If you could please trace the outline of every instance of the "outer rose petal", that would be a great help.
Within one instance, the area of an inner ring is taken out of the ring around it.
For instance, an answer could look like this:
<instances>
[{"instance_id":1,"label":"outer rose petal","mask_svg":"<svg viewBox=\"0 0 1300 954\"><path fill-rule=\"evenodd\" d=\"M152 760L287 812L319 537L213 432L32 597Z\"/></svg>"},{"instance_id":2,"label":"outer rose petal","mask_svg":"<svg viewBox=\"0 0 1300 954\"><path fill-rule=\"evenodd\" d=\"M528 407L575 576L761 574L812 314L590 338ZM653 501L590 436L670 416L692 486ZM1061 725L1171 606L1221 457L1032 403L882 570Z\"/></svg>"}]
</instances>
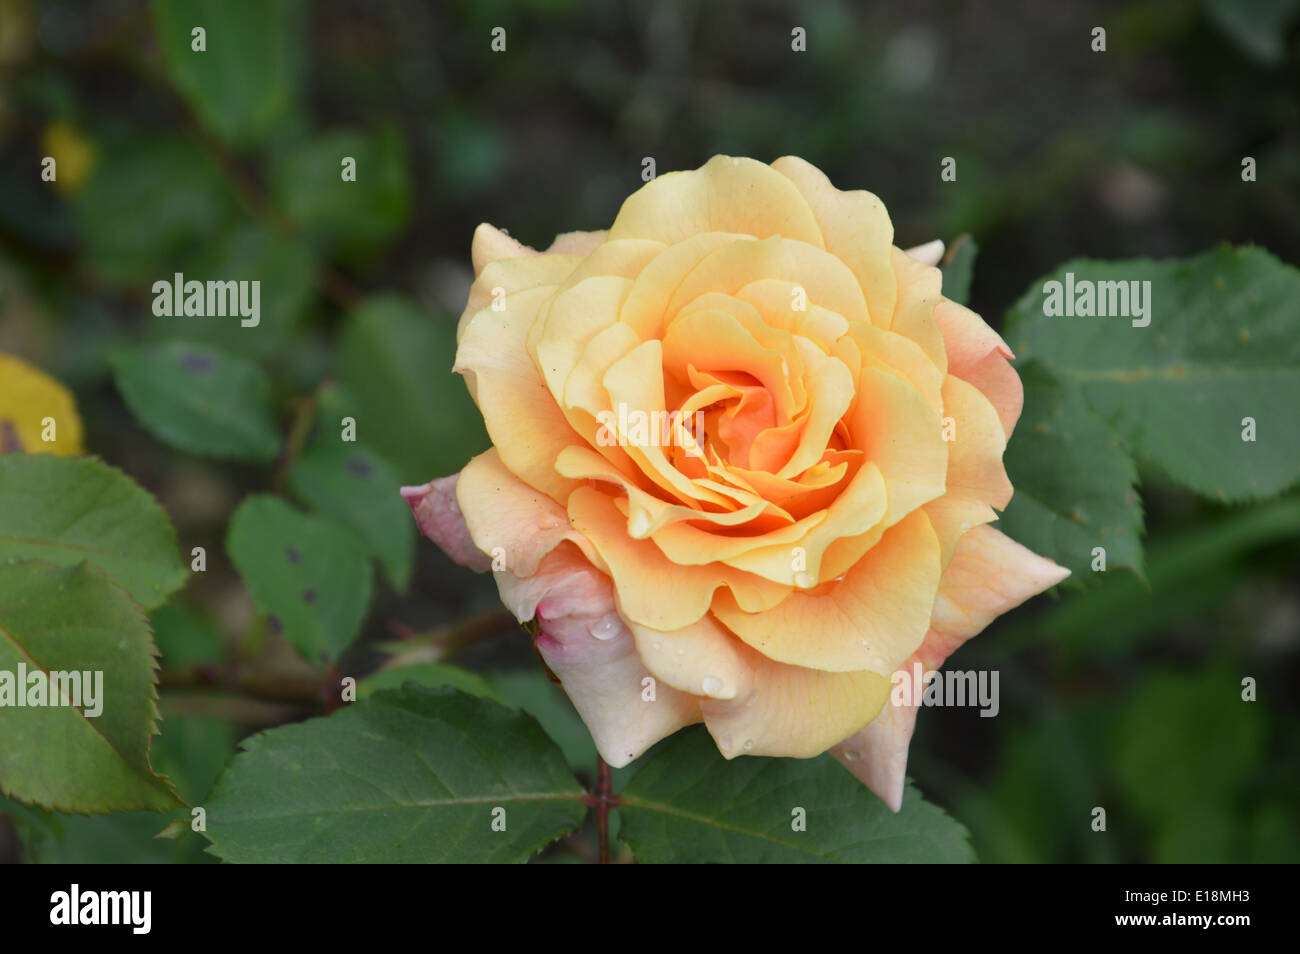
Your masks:
<instances>
[{"instance_id":1,"label":"outer rose petal","mask_svg":"<svg viewBox=\"0 0 1300 954\"><path fill-rule=\"evenodd\" d=\"M935 308L934 317L942 334L947 353L950 373L967 381L981 390L997 411L1007 436L1011 435L1023 405L1023 388L1021 380L1007 360L1015 357L1003 339L979 315L960 305L944 299Z\"/></svg>"},{"instance_id":2,"label":"outer rose petal","mask_svg":"<svg viewBox=\"0 0 1300 954\"><path fill-rule=\"evenodd\" d=\"M591 733L598 752L613 767L625 766L655 743L687 725L701 720L698 701L666 684L657 684L652 702L643 699L643 680L650 677L636 650L631 633L616 612L609 578L597 571L575 548L566 545L547 554L532 577L521 578L505 572L495 574L502 601L521 622L536 618L541 630L535 644Z\"/></svg>"},{"instance_id":3,"label":"outer rose petal","mask_svg":"<svg viewBox=\"0 0 1300 954\"><path fill-rule=\"evenodd\" d=\"M481 572L491 568L491 559L474 545L455 496L459 474L453 474L419 486L405 486L400 489L401 496L410 505L421 532L435 543L456 563Z\"/></svg>"},{"instance_id":4,"label":"outer rose petal","mask_svg":"<svg viewBox=\"0 0 1300 954\"><path fill-rule=\"evenodd\" d=\"M552 526L558 507L512 477L493 507L473 507L477 514L496 514L500 522L479 529L479 535L499 533L506 545L507 565L527 567L530 575L522 578L505 571L495 574L502 601L521 622L537 617L542 631L536 645L586 724L602 757L615 768L629 763L657 741L701 719L697 700L666 685L657 685L654 702L642 701L642 680L650 676L637 653L631 633L616 614L609 578L596 570L575 546L565 543L567 524ZM503 477L491 450L458 474L417 487L402 488L403 496L412 507L421 530L458 562L483 571L492 562L475 544L454 496L460 483L470 493L481 493L484 482Z\"/></svg>"},{"instance_id":5,"label":"outer rose petal","mask_svg":"<svg viewBox=\"0 0 1300 954\"><path fill-rule=\"evenodd\" d=\"M500 260L535 256L541 254L557 254L585 256L606 240L607 231L564 233L556 237L545 253L541 253L519 242L504 232L487 223L481 223L475 231L472 242L471 255L475 275L479 276L489 263Z\"/></svg>"},{"instance_id":6,"label":"outer rose petal","mask_svg":"<svg viewBox=\"0 0 1300 954\"><path fill-rule=\"evenodd\" d=\"M905 254L923 264L931 266L938 266L943 256L945 250L944 241L937 239L924 244L913 247L905 250Z\"/></svg>"},{"instance_id":7,"label":"outer rose petal","mask_svg":"<svg viewBox=\"0 0 1300 954\"><path fill-rule=\"evenodd\" d=\"M751 159L715 156L698 170L669 172L654 179L626 199L610 230L610 238L648 238L671 244L701 233L726 232L762 237L780 235L823 248L822 234L810 208L796 188L772 167Z\"/></svg>"},{"instance_id":8,"label":"outer rose petal","mask_svg":"<svg viewBox=\"0 0 1300 954\"><path fill-rule=\"evenodd\" d=\"M576 484L555 474L553 463L562 449L579 439L544 384L524 346L528 330L550 291L546 287L510 292L503 311L481 310L462 326L454 370L463 373L471 393L482 414L492 442L512 473L557 500L563 500ZM494 263L484 272L485 276L499 266Z\"/></svg>"},{"instance_id":9,"label":"outer rose petal","mask_svg":"<svg viewBox=\"0 0 1300 954\"><path fill-rule=\"evenodd\" d=\"M925 670L936 670L954 650L987 626L993 619L1067 578L1069 571L1023 547L992 527L979 525L962 536L941 582L931 627L920 647L899 669L909 674L915 662ZM894 706L892 698L873 722L835 749L832 753L896 812L901 806L908 747L916 722L916 706Z\"/></svg>"},{"instance_id":10,"label":"outer rose petal","mask_svg":"<svg viewBox=\"0 0 1300 954\"><path fill-rule=\"evenodd\" d=\"M475 546L486 554L500 556L506 571L524 577L533 575L542 559L565 540L576 544L590 560L603 568L595 551L586 539L572 529L563 509L551 499L523 483L507 469L494 448L473 459L462 471L456 489L457 499Z\"/></svg>"},{"instance_id":11,"label":"outer rose petal","mask_svg":"<svg viewBox=\"0 0 1300 954\"><path fill-rule=\"evenodd\" d=\"M919 706L913 705L895 706L891 700L886 702L879 715L870 723L851 738L831 749L832 754L849 768L851 772L887 804L891 811L898 812L901 808L908 751L915 725Z\"/></svg>"}]
</instances>

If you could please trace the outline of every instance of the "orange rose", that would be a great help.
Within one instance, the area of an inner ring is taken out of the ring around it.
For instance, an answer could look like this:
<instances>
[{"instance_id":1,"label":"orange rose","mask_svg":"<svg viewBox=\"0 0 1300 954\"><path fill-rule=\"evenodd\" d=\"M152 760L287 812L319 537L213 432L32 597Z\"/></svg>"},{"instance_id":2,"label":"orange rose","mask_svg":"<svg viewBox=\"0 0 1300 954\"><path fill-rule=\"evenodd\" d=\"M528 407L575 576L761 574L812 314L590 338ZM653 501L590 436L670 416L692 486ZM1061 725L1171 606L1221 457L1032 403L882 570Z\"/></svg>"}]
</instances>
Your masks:
<instances>
[{"instance_id":1,"label":"orange rose","mask_svg":"<svg viewBox=\"0 0 1300 954\"><path fill-rule=\"evenodd\" d=\"M810 164L791 156L767 164L717 156L699 170L662 175L628 198L608 232L566 234L540 254L485 224L473 236L474 281L460 326L457 362L495 445L455 476L403 491L424 532L464 564L495 571L502 600L521 621L537 618L539 650L568 693L607 762L621 766L676 729L703 720L723 755L814 756L830 749L897 811L916 708L890 704L891 675L918 662L931 669L996 616L1063 579L1068 572L987 526L1013 494L1000 459L1023 402L1007 344L973 312L942 297L936 242L912 256L892 246L893 228L881 201L865 191L841 192Z\"/></svg>"}]
</instances>

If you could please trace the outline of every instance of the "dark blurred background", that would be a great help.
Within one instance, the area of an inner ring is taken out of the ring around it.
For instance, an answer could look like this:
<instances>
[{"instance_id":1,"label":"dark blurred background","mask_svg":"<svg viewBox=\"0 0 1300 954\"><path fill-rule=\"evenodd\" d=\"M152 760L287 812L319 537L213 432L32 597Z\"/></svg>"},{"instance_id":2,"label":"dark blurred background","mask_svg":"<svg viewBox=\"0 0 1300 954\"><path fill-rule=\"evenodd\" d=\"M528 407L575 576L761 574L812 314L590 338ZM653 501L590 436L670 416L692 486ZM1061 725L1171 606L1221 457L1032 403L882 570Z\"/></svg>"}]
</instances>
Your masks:
<instances>
[{"instance_id":1,"label":"dark blurred background","mask_svg":"<svg viewBox=\"0 0 1300 954\"><path fill-rule=\"evenodd\" d=\"M970 303L992 323L1037 277L1069 257L1164 257L1195 253L1222 241L1260 244L1290 263L1300 262L1300 0L1105 3L581 2L574 0L379 1L251 4L263 12L234 17L219 4L0 0L0 348L45 369L76 392L88 447L158 494L183 536L220 553L226 519L244 492L276 486L278 475L183 455L152 440L124 408L107 357L118 346L197 330L151 316L149 286L178 270L262 278L264 327L257 336L215 327L198 332L271 368L286 431L323 382L337 383L367 408L375 445L409 484L457 470L486 440L450 364L454 324L468 287L470 235L482 220L543 248L557 231L606 228L652 156L659 172L698 166L713 154L805 157L843 189L867 188L885 200L901 247L971 232L979 246ZM924 792L969 826L982 861L1297 861L1300 852L1300 498L1232 508L1208 504L1143 472L1149 556L1145 583L1124 572L1009 615L960 652L949 665L1001 670L1002 713L989 720L968 709L923 711L910 768ZM494 614L494 588L420 543L409 588L380 587L350 666L371 669L394 638L435 655L475 638L455 659L525 683L537 669L526 638ZM163 692L164 729L154 759L200 799L240 735L312 711L312 703L193 692L182 681ZM270 658L309 682L259 620L239 580L215 558L212 571L154 618L166 664ZM0 799L0 859L196 860L200 846L153 842L156 818L74 819L26 810ZM217 80L169 65L160 35L209 22L208 46L228 103L186 86ZM520 688L558 735L572 730L572 716L543 684ZM339 153L358 156L358 190L337 190ZM59 181L40 182L40 159L57 157ZM1242 703L1240 681L1258 679L1259 702ZM1108 832L1091 831L1093 806L1107 808ZM791 51L792 28L806 29L807 52ZM943 157L957 160L956 182L940 180ZM1257 182L1241 181L1244 156L1256 159ZM492 28L506 29L506 51L491 50ZM1106 28L1106 52L1091 49L1097 26Z\"/></svg>"}]
</instances>

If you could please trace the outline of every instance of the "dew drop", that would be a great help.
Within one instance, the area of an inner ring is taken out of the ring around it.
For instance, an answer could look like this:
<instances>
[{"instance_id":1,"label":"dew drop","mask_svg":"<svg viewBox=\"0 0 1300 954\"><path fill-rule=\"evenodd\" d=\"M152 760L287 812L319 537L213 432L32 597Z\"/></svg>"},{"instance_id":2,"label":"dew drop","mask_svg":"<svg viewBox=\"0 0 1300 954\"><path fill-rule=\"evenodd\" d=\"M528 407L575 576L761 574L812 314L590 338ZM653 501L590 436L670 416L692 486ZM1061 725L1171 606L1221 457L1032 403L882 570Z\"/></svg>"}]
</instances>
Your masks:
<instances>
[{"instance_id":1,"label":"dew drop","mask_svg":"<svg viewBox=\"0 0 1300 954\"><path fill-rule=\"evenodd\" d=\"M718 677L712 676L707 676L702 679L701 685L703 692L708 695L713 695L719 692L722 688L722 681Z\"/></svg>"},{"instance_id":2,"label":"dew drop","mask_svg":"<svg viewBox=\"0 0 1300 954\"><path fill-rule=\"evenodd\" d=\"M857 761L860 757L859 751L854 750L845 750L844 752L845 758L849 761Z\"/></svg>"},{"instance_id":3,"label":"dew drop","mask_svg":"<svg viewBox=\"0 0 1300 954\"><path fill-rule=\"evenodd\" d=\"M593 637L599 640L607 640L612 638L618 634L619 628L619 621L617 615L613 614L609 614L590 626L590 632Z\"/></svg>"},{"instance_id":4,"label":"dew drop","mask_svg":"<svg viewBox=\"0 0 1300 954\"><path fill-rule=\"evenodd\" d=\"M752 739L748 739L744 742L743 746L746 751L752 750L755 744Z\"/></svg>"}]
</instances>

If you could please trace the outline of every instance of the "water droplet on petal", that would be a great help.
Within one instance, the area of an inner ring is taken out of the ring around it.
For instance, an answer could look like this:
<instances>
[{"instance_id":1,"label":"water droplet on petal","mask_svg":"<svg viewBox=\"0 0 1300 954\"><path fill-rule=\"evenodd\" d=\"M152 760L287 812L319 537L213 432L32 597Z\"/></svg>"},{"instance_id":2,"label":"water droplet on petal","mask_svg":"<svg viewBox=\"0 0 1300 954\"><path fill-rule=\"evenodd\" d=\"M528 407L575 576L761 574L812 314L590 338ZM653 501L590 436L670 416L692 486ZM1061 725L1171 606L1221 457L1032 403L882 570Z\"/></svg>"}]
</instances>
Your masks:
<instances>
[{"instance_id":1,"label":"water droplet on petal","mask_svg":"<svg viewBox=\"0 0 1300 954\"><path fill-rule=\"evenodd\" d=\"M817 581L815 575L805 572L799 572L794 575L794 582L797 587L804 589L812 588L817 585Z\"/></svg>"},{"instance_id":2,"label":"water droplet on petal","mask_svg":"<svg viewBox=\"0 0 1300 954\"><path fill-rule=\"evenodd\" d=\"M746 699L744 704L747 708L753 706L756 700L757 694L756 690L750 693Z\"/></svg>"},{"instance_id":3,"label":"water droplet on petal","mask_svg":"<svg viewBox=\"0 0 1300 954\"><path fill-rule=\"evenodd\" d=\"M747 739L743 745L744 749L748 751L753 749L755 742L751 739Z\"/></svg>"},{"instance_id":4,"label":"water droplet on petal","mask_svg":"<svg viewBox=\"0 0 1300 954\"><path fill-rule=\"evenodd\" d=\"M701 685L703 692L707 695L713 695L721 691L722 687L722 680L714 676L707 676L702 679Z\"/></svg>"},{"instance_id":5,"label":"water droplet on petal","mask_svg":"<svg viewBox=\"0 0 1300 954\"><path fill-rule=\"evenodd\" d=\"M857 761L860 757L859 751L854 750L845 750L844 755L848 761Z\"/></svg>"},{"instance_id":6,"label":"water droplet on petal","mask_svg":"<svg viewBox=\"0 0 1300 954\"><path fill-rule=\"evenodd\" d=\"M616 614L609 614L590 626L590 634L598 640L609 640L618 634L620 626L620 620Z\"/></svg>"}]
</instances>

